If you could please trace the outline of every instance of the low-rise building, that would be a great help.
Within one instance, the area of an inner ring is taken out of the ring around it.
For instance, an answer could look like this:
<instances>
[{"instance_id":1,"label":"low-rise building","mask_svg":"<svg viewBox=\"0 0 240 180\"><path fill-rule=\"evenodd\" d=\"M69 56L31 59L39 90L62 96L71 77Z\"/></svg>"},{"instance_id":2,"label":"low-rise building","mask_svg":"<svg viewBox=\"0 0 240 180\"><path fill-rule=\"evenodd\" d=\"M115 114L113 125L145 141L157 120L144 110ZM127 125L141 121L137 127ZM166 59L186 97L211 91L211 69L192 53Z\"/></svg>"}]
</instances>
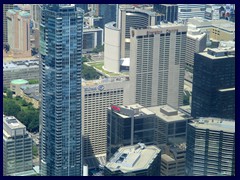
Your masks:
<instances>
[{"instance_id":1,"label":"low-rise building","mask_svg":"<svg viewBox=\"0 0 240 180\"><path fill-rule=\"evenodd\" d=\"M10 82L13 80L18 79L22 79L29 80L34 79L38 80L39 78L39 60L21 60L23 61L18 60L20 61L15 61L7 62L3 63L3 83L4 87L10 87Z\"/></svg>"}]
</instances>

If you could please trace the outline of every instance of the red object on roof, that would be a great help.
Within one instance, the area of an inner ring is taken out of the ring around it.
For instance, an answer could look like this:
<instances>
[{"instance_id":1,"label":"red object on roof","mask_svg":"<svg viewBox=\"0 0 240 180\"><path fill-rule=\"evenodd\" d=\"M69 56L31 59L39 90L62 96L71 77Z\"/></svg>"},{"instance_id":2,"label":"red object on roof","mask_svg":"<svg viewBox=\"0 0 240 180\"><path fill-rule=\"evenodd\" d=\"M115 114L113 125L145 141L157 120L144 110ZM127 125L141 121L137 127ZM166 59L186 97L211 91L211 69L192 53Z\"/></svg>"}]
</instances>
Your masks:
<instances>
[{"instance_id":1,"label":"red object on roof","mask_svg":"<svg viewBox=\"0 0 240 180\"><path fill-rule=\"evenodd\" d=\"M120 111L120 107L113 105L111 105L111 109L116 111Z\"/></svg>"}]
</instances>

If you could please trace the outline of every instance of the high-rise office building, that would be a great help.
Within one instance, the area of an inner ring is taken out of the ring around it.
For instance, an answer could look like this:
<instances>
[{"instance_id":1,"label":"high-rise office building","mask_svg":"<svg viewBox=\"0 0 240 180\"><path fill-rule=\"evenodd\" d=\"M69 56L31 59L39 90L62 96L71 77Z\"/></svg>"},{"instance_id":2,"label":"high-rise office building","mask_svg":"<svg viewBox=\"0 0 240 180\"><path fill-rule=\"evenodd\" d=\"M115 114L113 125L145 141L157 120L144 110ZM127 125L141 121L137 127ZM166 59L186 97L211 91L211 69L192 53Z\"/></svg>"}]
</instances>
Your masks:
<instances>
[{"instance_id":1,"label":"high-rise office building","mask_svg":"<svg viewBox=\"0 0 240 180\"><path fill-rule=\"evenodd\" d=\"M193 79L192 104L191 113L192 117L214 117L235 119L235 42L221 42L219 48L213 48L203 52L195 54L194 64Z\"/></svg>"},{"instance_id":2,"label":"high-rise office building","mask_svg":"<svg viewBox=\"0 0 240 180\"><path fill-rule=\"evenodd\" d=\"M8 34L7 23L7 19L6 12L11 9L13 9L13 4L3 4L3 41L5 44L8 40Z\"/></svg>"},{"instance_id":3,"label":"high-rise office building","mask_svg":"<svg viewBox=\"0 0 240 180\"><path fill-rule=\"evenodd\" d=\"M204 18L205 14L206 6L206 4L177 4L178 6L178 20L186 20L190 18L196 17L200 17Z\"/></svg>"},{"instance_id":4,"label":"high-rise office building","mask_svg":"<svg viewBox=\"0 0 240 180\"><path fill-rule=\"evenodd\" d=\"M187 27L182 24L162 23L161 25L144 28L131 28L130 32L131 34L131 43L130 70L129 70L132 91L131 92L135 102L147 107L170 104L169 105L175 108L177 108L182 105L183 97L184 74L186 43L186 39Z\"/></svg>"},{"instance_id":5,"label":"high-rise office building","mask_svg":"<svg viewBox=\"0 0 240 180\"><path fill-rule=\"evenodd\" d=\"M13 54L13 57L27 57L31 56L31 52L30 35L30 15L28 12L19 10L8 10L6 14L8 21L7 19L8 39L8 44L10 45L10 49Z\"/></svg>"},{"instance_id":6,"label":"high-rise office building","mask_svg":"<svg viewBox=\"0 0 240 180\"><path fill-rule=\"evenodd\" d=\"M185 69L188 71L192 73L193 71L194 57L194 53L196 53L203 52L206 47L207 39L207 34L203 32L200 31L200 29L194 28L190 26L188 26L187 36L186 47L186 52Z\"/></svg>"},{"instance_id":7,"label":"high-rise office building","mask_svg":"<svg viewBox=\"0 0 240 180\"><path fill-rule=\"evenodd\" d=\"M178 8L177 4L154 4L154 11L158 12L159 13L164 15L164 20L170 22L175 23L173 22L178 20Z\"/></svg>"},{"instance_id":8,"label":"high-rise office building","mask_svg":"<svg viewBox=\"0 0 240 180\"><path fill-rule=\"evenodd\" d=\"M101 28L84 28L83 31L83 53L88 52L92 52L94 48L96 48L98 46L102 46L103 44L103 29Z\"/></svg>"},{"instance_id":9,"label":"high-rise office building","mask_svg":"<svg viewBox=\"0 0 240 180\"><path fill-rule=\"evenodd\" d=\"M118 106L112 105L108 110L107 115L107 160L109 160L112 155L122 146L133 145L140 142L148 145L155 144L154 139L155 121L155 117L154 113L143 107L138 104L132 104L134 105L122 106Z\"/></svg>"},{"instance_id":10,"label":"high-rise office building","mask_svg":"<svg viewBox=\"0 0 240 180\"><path fill-rule=\"evenodd\" d=\"M147 109L154 113L155 113L156 118L155 127L156 127L155 132L155 140L159 146L161 146L167 144L177 144L186 142L186 130L187 124L191 118L191 117L167 105L162 105L164 106L147 107L149 108Z\"/></svg>"},{"instance_id":11,"label":"high-rise office building","mask_svg":"<svg viewBox=\"0 0 240 180\"><path fill-rule=\"evenodd\" d=\"M83 158L85 164L87 164L90 169L98 167L99 164L106 164L107 139L107 108L112 104L118 105L129 104L131 98L129 97L130 83L126 78L122 77L117 77L115 78L107 78L100 80L83 81L82 86L82 123L83 145Z\"/></svg>"},{"instance_id":12,"label":"high-rise office building","mask_svg":"<svg viewBox=\"0 0 240 180\"><path fill-rule=\"evenodd\" d=\"M41 175L54 176L78 176L82 174L82 147L81 124L81 69L82 63L81 59L82 55L83 14L82 9L78 8L73 4L45 4L41 14L40 37L41 73L41 85L40 89L41 95L40 126L40 141L41 145L40 150L40 171Z\"/></svg>"},{"instance_id":13,"label":"high-rise office building","mask_svg":"<svg viewBox=\"0 0 240 180\"><path fill-rule=\"evenodd\" d=\"M10 175L10 176L15 174L15 173L27 171L32 169L32 140L28 134L25 126L14 117L10 116L3 116L3 175L6 176Z\"/></svg>"},{"instance_id":14,"label":"high-rise office building","mask_svg":"<svg viewBox=\"0 0 240 180\"><path fill-rule=\"evenodd\" d=\"M142 143L139 143L134 145L121 147L118 150L111 158L108 163L104 166L104 175L107 176L160 176L161 160L161 150L155 146L153 145L146 146L146 145Z\"/></svg>"},{"instance_id":15,"label":"high-rise office building","mask_svg":"<svg viewBox=\"0 0 240 180\"><path fill-rule=\"evenodd\" d=\"M197 121L188 124L187 131L187 138L186 161L186 174L190 176L235 176L235 121L228 121L223 119L213 118L204 118Z\"/></svg>"}]
</instances>

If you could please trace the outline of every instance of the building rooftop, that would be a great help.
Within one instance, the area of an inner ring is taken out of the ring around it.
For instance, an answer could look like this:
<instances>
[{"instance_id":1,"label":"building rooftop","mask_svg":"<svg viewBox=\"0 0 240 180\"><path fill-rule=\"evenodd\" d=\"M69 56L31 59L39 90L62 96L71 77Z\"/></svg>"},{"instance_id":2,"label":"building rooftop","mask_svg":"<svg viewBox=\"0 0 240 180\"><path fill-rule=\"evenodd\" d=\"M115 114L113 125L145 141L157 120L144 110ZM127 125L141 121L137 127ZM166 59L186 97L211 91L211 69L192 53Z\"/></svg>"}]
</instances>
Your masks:
<instances>
[{"instance_id":1,"label":"building rooftop","mask_svg":"<svg viewBox=\"0 0 240 180\"><path fill-rule=\"evenodd\" d=\"M13 116L7 116L3 115L3 134L4 139L7 139L13 137L22 133L21 129L26 129L25 125L24 125L18 120ZM16 130L17 130L15 134L14 131Z\"/></svg>"},{"instance_id":2,"label":"building rooftop","mask_svg":"<svg viewBox=\"0 0 240 180\"><path fill-rule=\"evenodd\" d=\"M133 104L132 105L122 106L124 105L116 107L119 108L119 111L115 111L115 113L119 115L120 117L124 118L128 118L132 116L133 114L135 118L145 115L146 116L154 115L155 114L148 109L138 104Z\"/></svg>"},{"instance_id":3,"label":"building rooftop","mask_svg":"<svg viewBox=\"0 0 240 180\"><path fill-rule=\"evenodd\" d=\"M235 121L231 120L229 120L217 118L207 117L209 118L202 118L198 119L191 123L188 124L196 128L201 129L207 129L217 131L222 131L226 132L235 133Z\"/></svg>"},{"instance_id":4,"label":"building rooftop","mask_svg":"<svg viewBox=\"0 0 240 180\"><path fill-rule=\"evenodd\" d=\"M19 85L20 84L24 84L28 83L28 81L23 79L14 79L16 80L12 80L11 83L11 84L15 84Z\"/></svg>"},{"instance_id":5,"label":"building rooftop","mask_svg":"<svg viewBox=\"0 0 240 180\"><path fill-rule=\"evenodd\" d=\"M163 105L165 106L160 106L150 107L147 109L156 114L156 116L163 120L167 122L172 122L182 120L186 120L190 117L185 115L187 114L185 114L167 105Z\"/></svg>"},{"instance_id":6,"label":"building rooftop","mask_svg":"<svg viewBox=\"0 0 240 180\"><path fill-rule=\"evenodd\" d=\"M25 125L24 125L18 120L13 116L3 116L3 123L9 127L10 129L14 129L25 128Z\"/></svg>"},{"instance_id":7,"label":"building rooftop","mask_svg":"<svg viewBox=\"0 0 240 180\"><path fill-rule=\"evenodd\" d=\"M105 167L106 167L113 172L114 171L119 171L119 170L124 173L127 173L141 170L148 169L151 164L160 152L160 148L159 150L156 146L150 145L152 146L146 146L142 143L138 143L137 145L130 146L126 146L119 149L113 156L106 165Z\"/></svg>"},{"instance_id":8,"label":"building rooftop","mask_svg":"<svg viewBox=\"0 0 240 180\"><path fill-rule=\"evenodd\" d=\"M193 18L189 18L188 20L188 24L190 24L194 25L198 28L205 28L216 27L222 30L230 32L235 32L235 23L224 19L214 20L210 20L203 18L199 17L195 17Z\"/></svg>"},{"instance_id":9,"label":"building rooftop","mask_svg":"<svg viewBox=\"0 0 240 180\"><path fill-rule=\"evenodd\" d=\"M162 154L161 156L161 160L168 162L175 162L175 160L173 158L166 154Z\"/></svg>"},{"instance_id":10,"label":"building rooftop","mask_svg":"<svg viewBox=\"0 0 240 180\"><path fill-rule=\"evenodd\" d=\"M28 96L28 97L33 98L38 101L39 101L40 96L39 91L39 84L34 84L30 85L25 85L21 86L21 89L24 91L22 92Z\"/></svg>"},{"instance_id":11,"label":"building rooftop","mask_svg":"<svg viewBox=\"0 0 240 180\"><path fill-rule=\"evenodd\" d=\"M39 68L39 60L25 60L23 61L15 61L7 62L3 63L3 69L4 71L7 70L21 69L30 68Z\"/></svg>"},{"instance_id":12,"label":"building rooftop","mask_svg":"<svg viewBox=\"0 0 240 180\"><path fill-rule=\"evenodd\" d=\"M93 80L86 80L82 79L82 85L83 87L90 86L98 85L107 84L115 82L122 82L129 81L129 78L127 77L110 77L106 78Z\"/></svg>"}]
</instances>

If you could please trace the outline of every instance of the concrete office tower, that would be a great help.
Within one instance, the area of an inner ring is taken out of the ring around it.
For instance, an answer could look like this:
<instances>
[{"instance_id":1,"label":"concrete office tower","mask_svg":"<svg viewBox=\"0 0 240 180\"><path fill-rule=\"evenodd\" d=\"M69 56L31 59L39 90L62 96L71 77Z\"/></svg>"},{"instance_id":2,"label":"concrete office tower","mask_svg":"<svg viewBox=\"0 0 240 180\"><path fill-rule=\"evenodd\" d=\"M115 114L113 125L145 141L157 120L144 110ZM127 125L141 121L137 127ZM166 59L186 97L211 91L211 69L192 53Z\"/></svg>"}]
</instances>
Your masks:
<instances>
[{"instance_id":1,"label":"concrete office tower","mask_svg":"<svg viewBox=\"0 0 240 180\"><path fill-rule=\"evenodd\" d=\"M161 161L161 176L185 176L185 166L186 148L186 143L181 143L183 144L176 144L168 146L167 145L164 149L160 149L162 150Z\"/></svg>"},{"instance_id":2,"label":"concrete office tower","mask_svg":"<svg viewBox=\"0 0 240 180\"><path fill-rule=\"evenodd\" d=\"M27 132L26 127L14 117L12 116L4 116L3 114L3 175L5 176L12 175L15 173L22 172L30 170L32 170L32 140L29 136Z\"/></svg>"},{"instance_id":3,"label":"concrete office tower","mask_svg":"<svg viewBox=\"0 0 240 180\"><path fill-rule=\"evenodd\" d=\"M190 18L196 17L200 17L204 18L205 14L206 6L206 4L178 4L178 20L180 21L184 21Z\"/></svg>"},{"instance_id":4,"label":"concrete office tower","mask_svg":"<svg viewBox=\"0 0 240 180\"><path fill-rule=\"evenodd\" d=\"M31 56L31 52L30 35L30 15L28 12L19 10L8 10L6 15L8 19L7 23L8 33L8 42L10 46L10 50L12 51L13 55L13 57L27 57Z\"/></svg>"},{"instance_id":5,"label":"concrete office tower","mask_svg":"<svg viewBox=\"0 0 240 180\"><path fill-rule=\"evenodd\" d=\"M76 8L74 4L47 4L43 6L40 28L40 35L41 72L41 85L40 89L41 95L40 124L40 174L43 176L78 176L82 175L82 159L81 112L81 85L82 45L83 23L83 12L81 8Z\"/></svg>"},{"instance_id":6,"label":"concrete office tower","mask_svg":"<svg viewBox=\"0 0 240 180\"><path fill-rule=\"evenodd\" d=\"M156 127L155 132L155 140L160 147L165 145L166 144L177 144L186 142L186 130L187 124L191 118L191 117L167 105L163 105L165 106L160 106L150 107L147 109L154 113L155 113L156 118L155 127Z\"/></svg>"},{"instance_id":7,"label":"concrete office tower","mask_svg":"<svg viewBox=\"0 0 240 180\"><path fill-rule=\"evenodd\" d=\"M155 146L151 145L152 146L147 146L143 143L139 143L134 145L121 147L118 150L111 158L108 163L104 166L104 175L107 176L160 176L161 160L161 150Z\"/></svg>"},{"instance_id":8,"label":"concrete office tower","mask_svg":"<svg viewBox=\"0 0 240 180\"><path fill-rule=\"evenodd\" d=\"M122 146L133 145L140 142L144 143L147 145L155 144L154 139L155 121L155 117L154 113L143 107L138 104L132 104L134 105L122 106L118 106L112 105L108 110L107 115L107 160L109 160L112 155Z\"/></svg>"},{"instance_id":9,"label":"concrete office tower","mask_svg":"<svg viewBox=\"0 0 240 180\"><path fill-rule=\"evenodd\" d=\"M132 93L131 97L135 100L135 102L147 107L170 104L169 105L175 108L177 108L182 105L183 97L184 73L185 59L187 26L180 24L164 23L160 25L143 28L131 28L131 45L130 77Z\"/></svg>"},{"instance_id":10,"label":"concrete office tower","mask_svg":"<svg viewBox=\"0 0 240 180\"><path fill-rule=\"evenodd\" d=\"M207 39L207 34L200 31L201 30L191 26L188 26L186 46L186 52L185 69L188 71L192 73L193 71L194 57L194 53L196 53L203 52L206 47Z\"/></svg>"},{"instance_id":11,"label":"concrete office tower","mask_svg":"<svg viewBox=\"0 0 240 180\"><path fill-rule=\"evenodd\" d=\"M154 11L158 12L159 13L164 15L164 20L170 22L175 23L173 22L178 20L178 8L177 4L154 4Z\"/></svg>"},{"instance_id":12,"label":"concrete office tower","mask_svg":"<svg viewBox=\"0 0 240 180\"><path fill-rule=\"evenodd\" d=\"M7 23L7 19L6 12L11 9L13 9L13 4L3 4L3 42L6 43L8 42L8 34Z\"/></svg>"},{"instance_id":13,"label":"concrete office tower","mask_svg":"<svg viewBox=\"0 0 240 180\"><path fill-rule=\"evenodd\" d=\"M219 48L213 48L203 52L195 54L194 64L193 79L192 104L191 115L194 117L217 117L222 118L235 119L235 42L221 42Z\"/></svg>"},{"instance_id":14,"label":"concrete office tower","mask_svg":"<svg viewBox=\"0 0 240 180\"><path fill-rule=\"evenodd\" d=\"M82 86L82 123L83 145L83 153L84 163L86 163L90 169L97 168L99 164L106 164L107 138L107 108L113 104L120 105L132 103L129 96L130 83L127 79L118 77L119 78L108 78L100 80L87 81L83 81Z\"/></svg>"},{"instance_id":15,"label":"concrete office tower","mask_svg":"<svg viewBox=\"0 0 240 180\"><path fill-rule=\"evenodd\" d=\"M235 121L228 121L223 119L213 118L204 118L191 123L189 123L187 129L187 138L186 161L186 175L191 176L235 176Z\"/></svg>"},{"instance_id":16,"label":"concrete office tower","mask_svg":"<svg viewBox=\"0 0 240 180\"><path fill-rule=\"evenodd\" d=\"M121 51L120 47L121 37L121 29L120 29L117 27L115 22L111 22L105 25L105 34L104 39L105 37L104 44L104 69L105 69L112 72L119 72L120 70L120 65Z\"/></svg>"}]
</instances>

